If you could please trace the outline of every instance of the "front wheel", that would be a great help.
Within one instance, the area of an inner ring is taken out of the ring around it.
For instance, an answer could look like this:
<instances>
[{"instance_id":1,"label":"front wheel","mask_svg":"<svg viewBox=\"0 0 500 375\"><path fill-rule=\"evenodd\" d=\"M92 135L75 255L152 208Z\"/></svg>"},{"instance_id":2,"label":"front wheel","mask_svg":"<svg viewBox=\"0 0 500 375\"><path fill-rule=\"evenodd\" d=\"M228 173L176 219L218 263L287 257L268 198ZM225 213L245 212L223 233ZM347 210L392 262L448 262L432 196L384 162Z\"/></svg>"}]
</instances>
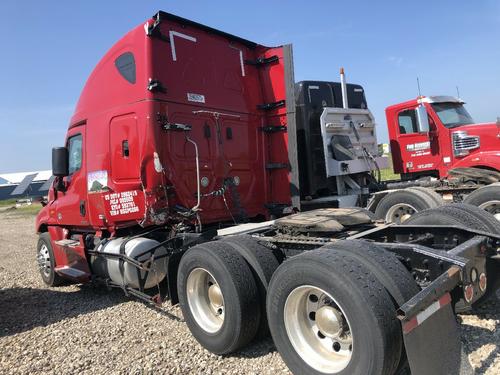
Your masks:
<instances>
[{"instance_id":1,"label":"front wheel","mask_svg":"<svg viewBox=\"0 0 500 375\"><path fill-rule=\"evenodd\" d=\"M334 249L319 249L296 256L285 262L278 268L270 284L267 301L267 313L272 336L280 355L294 374L351 374L355 375L368 374L378 375L394 373L399 362L402 349L402 337L400 325L396 318L395 309L391 299L385 288L368 269L354 259Z\"/></svg>"},{"instance_id":2,"label":"front wheel","mask_svg":"<svg viewBox=\"0 0 500 375\"><path fill-rule=\"evenodd\" d=\"M39 234L39 239L37 245L37 261L39 269L43 282L47 285L52 287L61 285L65 281L55 271L56 264L51 242L50 236L51 235L47 232Z\"/></svg>"}]
</instances>

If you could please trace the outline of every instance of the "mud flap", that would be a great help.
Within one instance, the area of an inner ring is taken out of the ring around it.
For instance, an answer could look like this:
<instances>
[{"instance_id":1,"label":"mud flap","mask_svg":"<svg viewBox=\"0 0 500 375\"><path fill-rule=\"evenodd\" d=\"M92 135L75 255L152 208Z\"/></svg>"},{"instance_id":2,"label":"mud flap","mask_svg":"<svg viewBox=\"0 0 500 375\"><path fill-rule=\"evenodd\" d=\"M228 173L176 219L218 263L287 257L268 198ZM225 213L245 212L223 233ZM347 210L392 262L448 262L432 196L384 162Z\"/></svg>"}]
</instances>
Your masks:
<instances>
[{"instance_id":1,"label":"mud flap","mask_svg":"<svg viewBox=\"0 0 500 375\"><path fill-rule=\"evenodd\" d=\"M412 375L440 375L444 374L455 375L466 375L475 374L462 348L460 337L460 330L450 302L450 296L447 294L439 300L435 302L411 320L403 324L403 334L404 342Z\"/></svg>"}]
</instances>

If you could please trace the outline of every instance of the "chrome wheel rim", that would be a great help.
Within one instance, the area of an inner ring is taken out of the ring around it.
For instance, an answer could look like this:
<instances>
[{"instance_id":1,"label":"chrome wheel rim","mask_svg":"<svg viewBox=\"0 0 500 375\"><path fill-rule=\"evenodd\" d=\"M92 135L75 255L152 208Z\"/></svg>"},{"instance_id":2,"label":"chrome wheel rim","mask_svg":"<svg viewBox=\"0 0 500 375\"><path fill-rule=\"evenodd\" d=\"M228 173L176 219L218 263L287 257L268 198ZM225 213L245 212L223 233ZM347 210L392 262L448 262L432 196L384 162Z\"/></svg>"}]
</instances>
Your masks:
<instances>
[{"instance_id":1,"label":"chrome wheel rim","mask_svg":"<svg viewBox=\"0 0 500 375\"><path fill-rule=\"evenodd\" d=\"M188 276L186 285L187 291L187 300L192 315L200 327L205 331L209 333L216 333L221 329L224 322L225 309L224 306L224 300L220 286L212 274L205 269L201 268L197 268L192 270Z\"/></svg>"},{"instance_id":2,"label":"chrome wheel rim","mask_svg":"<svg viewBox=\"0 0 500 375\"><path fill-rule=\"evenodd\" d=\"M305 363L317 371L329 374L335 374L346 368L352 358L353 348L353 341L350 324L341 307L330 294L320 288L308 284L294 289L287 298L284 309L284 323L289 340L297 353Z\"/></svg>"},{"instance_id":3,"label":"chrome wheel rim","mask_svg":"<svg viewBox=\"0 0 500 375\"><path fill-rule=\"evenodd\" d=\"M51 272L51 268L50 255L48 248L46 244L44 244L39 248L37 259L39 268L41 272L44 276L49 277Z\"/></svg>"},{"instance_id":4,"label":"chrome wheel rim","mask_svg":"<svg viewBox=\"0 0 500 375\"><path fill-rule=\"evenodd\" d=\"M493 200L491 201L485 202L478 207L481 208L490 213L494 215L496 219L500 221L500 200Z\"/></svg>"},{"instance_id":5,"label":"chrome wheel rim","mask_svg":"<svg viewBox=\"0 0 500 375\"><path fill-rule=\"evenodd\" d=\"M387 212L385 217L385 221L390 223L401 224L409 218L418 211L412 205L404 203L400 203L393 206L389 208Z\"/></svg>"}]
</instances>

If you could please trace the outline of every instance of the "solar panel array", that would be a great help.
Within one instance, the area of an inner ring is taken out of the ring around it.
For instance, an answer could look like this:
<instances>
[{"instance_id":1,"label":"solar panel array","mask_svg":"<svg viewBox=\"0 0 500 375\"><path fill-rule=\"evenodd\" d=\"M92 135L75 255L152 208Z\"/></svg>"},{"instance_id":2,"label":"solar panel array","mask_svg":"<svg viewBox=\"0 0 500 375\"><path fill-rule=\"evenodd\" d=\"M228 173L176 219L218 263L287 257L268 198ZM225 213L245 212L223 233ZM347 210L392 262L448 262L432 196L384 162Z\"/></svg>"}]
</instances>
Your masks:
<instances>
[{"instance_id":1,"label":"solar panel array","mask_svg":"<svg viewBox=\"0 0 500 375\"><path fill-rule=\"evenodd\" d=\"M55 178L55 176L51 176L38 190L39 191L48 191L51 186L51 185Z\"/></svg>"},{"instance_id":2,"label":"solar panel array","mask_svg":"<svg viewBox=\"0 0 500 375\"><path fill-rule=\"evenodd\" d=\"M16 188L12 191L10 195L20 195L26 192L32 182L37 175L39 173L33 173L35 174L30 174L25 177Z\"/></svg>"}]
</instances>

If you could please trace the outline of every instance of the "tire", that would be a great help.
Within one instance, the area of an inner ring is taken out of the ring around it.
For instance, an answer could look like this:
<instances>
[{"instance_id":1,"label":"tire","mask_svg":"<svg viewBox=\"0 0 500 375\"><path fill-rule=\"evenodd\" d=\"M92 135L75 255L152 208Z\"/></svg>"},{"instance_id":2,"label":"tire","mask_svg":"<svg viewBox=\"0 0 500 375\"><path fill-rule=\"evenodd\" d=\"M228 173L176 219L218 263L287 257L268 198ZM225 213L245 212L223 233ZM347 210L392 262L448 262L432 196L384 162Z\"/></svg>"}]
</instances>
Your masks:
<instances>
[{"instance_id":1,"label":"tire","mask_svg":"<svg viewBox=\"0 0 500 375\"><path fill-rule=\"evenodd\" d=\"M441 195L437 193L433 190L429 188L417 186L413 187L408 188L408 189L422 192L423 193L430 197L437 205L438 206L444 205L445 203Z\"/></svg>"},{"instance_id":2,"label":"tire","mask_svg":"<svg viewBox=\"0 0 500 375\"><path fill-rule=\"evenodd\" d=\"M404 224L421 225L459 225L479 230L500 234L500 222L497 221L494 216L479 208L468 204L455 204L447 204L432 210L417 213L407 220Z\"/></svg>"},{"instance_id":3,"label":"tire","mask_svg":"<svg viewBox=\"0 0 500 375\"><path fill-rule=\"evenodd\" d=\"M55 272L56 263L51 242L50 235L47 231L39 235L39 239L37 245L37 259L41 276L44 283L51 287L59 286L64 284L65 280Z\"/></svg>"},{"instance_id":4,"label":"tire","mask_svg":"<svg viewBox=\"0 0 500 375\"><path fill-rule=\"evenodd\" d=\"M406 216L410 216L417 212L432 208L438 207L438 205L432 197L427 194L417 190L405 189L390 192L380 201L375 210L375 217L378 219L382 219L388 222L400 223L407 219Z\"/></svg>"},{"instance_id":5,"label":"tire","mask_svg":"<svg viewBox=\"0 0 500 375\"><path fill-rule=\"evenodd\" d=\"M495 234L500 234L500 223L494 216L483 210L475 206L468 204L448 204L435 209L418 213L413 216L404 223L408 225L458 225ZM488 283L485 294L477 301L472 304L472 308L477 308L491 297L495 295L496 290L500 287L500 277L497 277L494 283ZM486 271L488 275L498 275L500 272L500 267L499 262L491 261L486 263ZM456 311L465 311L467 305L460 301L455 305Z\"/></svg>"},{"instance_id":6,"label":"tire","mask_svg":"<svg viewBox=\"0 0 500 375\"><path fill-rule=\"evenodd\" d=\"M500 221L500 183L495 183L490 185L482 187L474 191L465 198L464 203L470 204L476 206L485 210L494 215Z\"/></svg>"},{"instance_id":7,"label":"tire","mask_svg":"<svg viewBox=\"0 0 500 375\"><path fill-rule=\"evenodd\" d=\"M246 235L238 235L224 238L220 240L228 244L248 262L258 289L261 312L261 319L256 338L263 338L269 336L269 330L266 313L266 304L267 290L273 274L280 264L272 249L262 244L252 236Z\"/></svg>"},{"instance_id":8,"label":"tire","mask_svg":"<svg viewBox=\"0 0 500 375\"><path fill-rule=\"evenodd\" d=\"M333 244L326 245L321 248L335 249L344 252L349 256L358 261L368 268L377 279L383 285L394 301L394 309L398 308L418 293L420 289L416 282L404 265L398 259L394 254L386 250L382 247L363 240L351 240L347 241L339 241ZM405 373L409 367L405 351L403 347L399 364L395 373L400 374Z\"/></svg>"},{"instance_id":9,"label":"tire","mask_svg":"<svg viewBox=\"0 0 500 375\"><path fill-rule=\"evenodd\" d=\"M338 241L332 244L325 245L320 249L335 249L346 254L359 262L369 269L369 270L386 289L396 303L398 308L419 292L419 287L409 272L393 253L386 250L382 247L363 240L348 240L346 241Z\"/></svg>"},{"instance_id":10,"label":"tire","mask_svg":"<svg viewBox=\"0 0 500 375\"><path fill-rule=\"evenodd\" d=\"M178 270L177 285L180 306L187 324L192 334L203 347L216 354L227 354L235 351L249 343L255 336L260 323L261 311L258 290L253 276L249 267L242 256L235 252L230 245L220 240L191 247L181 259ZM220 291L222 304L211 300L208 295L211 287Z\"/></svg>"},{"instance_id":11,"label":"tire","mask_svg":"<svg viewBox=\"0 0 500 375\"><path fill-rule=\"evenodd\" d=\"M401 325L397 319L393 303L385 288L365 266L342 251L334 249L319 249L295 256L280 265L273 276L268 292L267 305L267 312L270 329L275 344L283 359L294 374L339 374L366 375L393 374L400 360L402 345ZM330 356L325 350L313 350L313 344L308 346L310 342L322 344L324 339L333 340L329 337L314 333L313 325L320 327L315 314L303 310L313 304L327 303L323 297L333 301L343 317L341 321L349 327L352 334L352 351L344 348L342 353L351 358L347 362L337 363L333 360L323 360L323 355ZM305 322L303 326L293 323L294 319ZM300 332L304 332L304 340L296 339ZM315 289L321 298L312 299ZM296 349L296 347L306 347L311 350ZM306 326L306 329L293 328ZM314 291L307 295L308 290ZM311 324L308 319L316 322Z\"/></svg>"}]
</instances>

